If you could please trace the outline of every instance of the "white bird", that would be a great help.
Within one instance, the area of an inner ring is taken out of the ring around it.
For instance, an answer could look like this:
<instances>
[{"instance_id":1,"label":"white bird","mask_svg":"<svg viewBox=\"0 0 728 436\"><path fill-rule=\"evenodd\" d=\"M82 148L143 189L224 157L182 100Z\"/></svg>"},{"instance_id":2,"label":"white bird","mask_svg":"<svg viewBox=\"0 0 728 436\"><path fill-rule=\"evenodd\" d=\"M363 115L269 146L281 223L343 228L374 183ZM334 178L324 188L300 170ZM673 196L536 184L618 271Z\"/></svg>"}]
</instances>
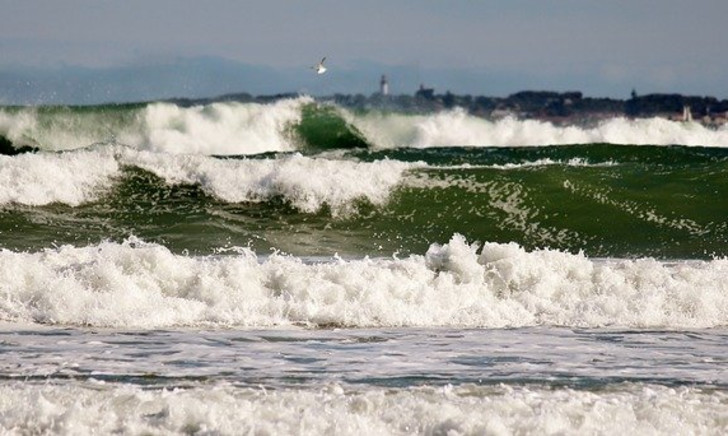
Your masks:
<instances>
[{"instance_id":1,"label":"white bird","mask_svg":"<svg viewBox=\"0 0 728 436\"><path fill-rule=\"evenodd\" d=\"M323 74L327 71L326 67L323 66L324 62L326 59L326 57L323 57L321 61L315 66L311 67L311 68L315 70L318 75Z\"/></svg>"}]
</instances>

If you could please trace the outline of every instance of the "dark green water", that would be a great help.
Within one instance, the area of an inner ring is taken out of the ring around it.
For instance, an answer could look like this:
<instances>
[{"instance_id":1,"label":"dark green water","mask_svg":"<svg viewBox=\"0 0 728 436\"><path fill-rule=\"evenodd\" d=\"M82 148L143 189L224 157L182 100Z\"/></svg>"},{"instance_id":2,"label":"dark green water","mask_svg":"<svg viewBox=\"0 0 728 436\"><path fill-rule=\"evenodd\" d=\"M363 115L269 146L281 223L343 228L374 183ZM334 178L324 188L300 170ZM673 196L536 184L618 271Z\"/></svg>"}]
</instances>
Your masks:
<instances>
[{"instance_id":1,"label":"dark green water","mask_svg":"<svg viewBox=\"0 0 728 436\"><path fill-rule=\"evenodd\" d=\"M249 246L262 253L273 248L296 255L380 255L422 253L433 242L447 241L454 233L464 234L469 241L516 242L528 248L547 247L599 257L711 258L728 255L728 150L717 148L588 144L571 146L475 148L457 147L371 151L356 149L332 155L311 150L307 154L318 158L375 162L383 160L417 162L390 191L386 203L375 206L365 198L352 200L353 212L335 215L325 203L316 213L299 211L285 196L273 196L257 202L225 202L196 184L172 184L144 169L127 165L109 191L94 201L76 206L55 203L43 206L5 205L0 213L0 247L15 250L36 250L56 244L93 244L106 239L121 240L133 235L151 242L159 242L176 252L209 253L224 247ZM267 154L258 159L283 159L287 155ZM251 159L234 157L209 157L213 160Z\"/></svg>"}]
</instances>

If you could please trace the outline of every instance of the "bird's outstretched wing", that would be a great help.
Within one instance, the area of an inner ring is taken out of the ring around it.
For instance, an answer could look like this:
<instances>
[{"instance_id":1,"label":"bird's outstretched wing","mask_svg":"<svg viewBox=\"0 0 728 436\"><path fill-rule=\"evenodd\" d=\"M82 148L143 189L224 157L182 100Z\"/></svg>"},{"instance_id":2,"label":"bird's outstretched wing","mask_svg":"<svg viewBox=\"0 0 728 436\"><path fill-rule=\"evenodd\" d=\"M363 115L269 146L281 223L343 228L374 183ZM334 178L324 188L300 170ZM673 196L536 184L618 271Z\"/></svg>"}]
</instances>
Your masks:
<instances>
[{"instance_id":1,"label":"bird's outstretched wing","mask_svg":"<svg viewBox=\"0 0 728 436\"><path fill-rule=\"evenodd\" d=\"M324 65L324 63L326 59L326 57L323 57L321 61L315 66L311 67L311 68L315 70L318 75L325 73L327 70L327 69Z\"/></svg>"}]
</instances>

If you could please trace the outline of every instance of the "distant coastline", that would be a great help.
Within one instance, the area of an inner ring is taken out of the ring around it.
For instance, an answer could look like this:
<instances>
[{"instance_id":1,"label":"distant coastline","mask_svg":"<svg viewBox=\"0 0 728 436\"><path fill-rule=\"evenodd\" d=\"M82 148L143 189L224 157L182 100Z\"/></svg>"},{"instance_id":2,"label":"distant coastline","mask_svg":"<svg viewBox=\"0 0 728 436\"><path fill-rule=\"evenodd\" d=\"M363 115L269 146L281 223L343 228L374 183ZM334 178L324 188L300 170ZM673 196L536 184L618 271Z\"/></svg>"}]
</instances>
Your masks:
<instances>
[{"instance_id":1,"label":"distant coastline","mask_svg":"<svg viewBox=\"0 0 728 436\"><path fill-rule=\"evenodd\" d=\"M580 91L561 92L549 91L521 91L505 97L495 97L472 95L459 95L451 93L437 94L428 89L422 89L413 94L387 95L375 93L368 96L361 94L335 94L330 96L316 97L316 101L333 103L353 110L389 110L410 113L428 113L459 108L473 115L490 119L499 119L507 117L544 120L557 124L589 123L615 117L642 118L660 117L676 121L695 121L705 125L718 127L728 123L728 99L721 100L710 96L690 96L679 94L654 94L638 95L634 90L630 99L597 98L584 96ZM282 99L299 97L298 93L288 93L254 96L246 92L201 99L178 98L165 100L182 106L188 106L229 101L266 103Z\"/></svg>"}]
</instances>

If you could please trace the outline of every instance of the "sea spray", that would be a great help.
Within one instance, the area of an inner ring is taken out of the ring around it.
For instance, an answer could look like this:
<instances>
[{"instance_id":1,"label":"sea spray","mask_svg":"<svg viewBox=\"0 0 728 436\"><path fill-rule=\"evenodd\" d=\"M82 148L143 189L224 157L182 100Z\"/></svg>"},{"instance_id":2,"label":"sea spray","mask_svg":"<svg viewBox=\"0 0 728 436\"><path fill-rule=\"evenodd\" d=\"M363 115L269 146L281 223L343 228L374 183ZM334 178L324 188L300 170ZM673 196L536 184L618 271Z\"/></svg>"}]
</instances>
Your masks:
<instances>
[{"instance_id":1,"label":"sea spray","mask_svg":"<svg viewBox=\"0 0 728 436\"><path fill-rule=\"evenodd\" d=\"M231 155L252 154L276 151L290 151L296 148L295 140L288 134L290 128L300 122L302 106L313 102L310 98L303 97L296 99L288 99L265 105L254 103L215 103L207 105L182 108L170 103L154 103L145 108L143 113L144 121L143 137L141 141L143 149L170 153Z\"/></svg>"},{"instance_id":2,"label":"sea spray","mask_svg":"<svg viewBox=\"0 0 728 436\"><path fill-rule=\"evenodd\" d=\"M144 146L143 136L139 135L145 130L142 114L149 105L137 104L71 107L63 106L53 106L0 108L0 134L19 148L25 146L47 151L58 151L79 149L102 143L112 143L133 144L138 147Z\"/></svg>"},{"instance_id":3,"label":"sea spray","mask_svg":"<svg viewBox=\"0 0 728 436\"><path fill-rule=\"evenodd\" d=\"M286 99L267 104L230 102L184 107L171 103L159 102L135 105L112 105L93 107L76 107L10 108L0 109L0 134L18 146L31 146L50 151L70 150L93 146L100 143L125 145L134 148L168 153L218 155L245 154L293 150L297 148L296 139L290 132L291 127L300 123L302 107L313 102L309 96L293 99Z\"/></svg>"}]
</instances>

